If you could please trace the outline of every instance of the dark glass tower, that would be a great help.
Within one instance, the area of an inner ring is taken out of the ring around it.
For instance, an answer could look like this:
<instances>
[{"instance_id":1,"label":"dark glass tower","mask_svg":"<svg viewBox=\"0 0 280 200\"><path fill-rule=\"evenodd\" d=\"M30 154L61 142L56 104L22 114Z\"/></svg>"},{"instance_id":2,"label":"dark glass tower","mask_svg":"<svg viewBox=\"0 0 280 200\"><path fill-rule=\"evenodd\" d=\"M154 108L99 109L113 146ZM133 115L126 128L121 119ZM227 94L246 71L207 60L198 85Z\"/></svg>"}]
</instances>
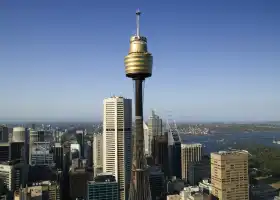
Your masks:
<instances>
[{"instance_id":1,"label":"dark glass tower","mask_svg":"<svg viewBox=\"0 0 280 200\"><path fill-rule=\"evenodd\" d=\"M169 172L169 167L168 152L168 137L167 133L163 135L154 136L152 143L152 155L155 164L160 166L163 172L165 177L168 177L170 173Z\"/></svg>"},{"instance_id":2,"label":"dark glass tower","mask_svg":"<svg viewBox=\"0 0 280 200\"><path fill-rule=\"evenodd\" d=\"M84 140L84 131L82 130L77 130L76 133L76 138L79 145L80 143L80 145L81 153L80 151L81 158L84 158L84 147L85 149Z\"/></svg>"},{"instance_id":3,"label":"dark glass tower","mask_svg":"<svg viewBox=\"0 0 280 200\"><path fill-rule=\"evenodd\" d=\"M88 141L87 152L87 169L88 171L92 171L93 169L93 152L92 141Z\"/></svg>"},{"instance_id":4,"label":"dark glass tower","mask_svg":"<svg viewBox=\"0 0 280 200\"><path fill-rule=\"evenodd\" d=\"M136 14L137 18L136 20L137 24L137 33L130 38L130 47L129 54L125 58L126 76L132 79L135 83L135 131L136 135L133 144L134 144L133 155L132 172L130 188L129 195L129 200L150 200L151 198L149 179L149 174L144 153L144 143L143 120L143 82L146 78L151 77L152 73L152 69L153 59L152 54L148 52L147 43L147 38L143 36L140 36L139 21L140 16L141 12L137 10Z\"/></svg>"},{"instance_id":5,"label":"dark glass tower","mask_svg":"<svg viewBox=\"0 0 280 200\"><path fill-rule=\"evenodd\" d=\"M181 142L177 141L178 142L175 142L171 145L168 146L168 155L169 167L170 171L169 172L171 176L175 176L180 179L182 178L181 167Z\"/></svg>"},{"instance_id":6,"label":"dark glass tower","mask_svg":"<svg viewBox=\"0 0 280 200\"><path fill-rule=\"evenodd\" d=\"M70 191L69 187L70 187L69 181L69 177L70 161L70 152L64 152L63 159L63 168L62 177L60 185L61 191L61 199L64 200L69 200L70 198Z\"/></svg>"}]
</instances>

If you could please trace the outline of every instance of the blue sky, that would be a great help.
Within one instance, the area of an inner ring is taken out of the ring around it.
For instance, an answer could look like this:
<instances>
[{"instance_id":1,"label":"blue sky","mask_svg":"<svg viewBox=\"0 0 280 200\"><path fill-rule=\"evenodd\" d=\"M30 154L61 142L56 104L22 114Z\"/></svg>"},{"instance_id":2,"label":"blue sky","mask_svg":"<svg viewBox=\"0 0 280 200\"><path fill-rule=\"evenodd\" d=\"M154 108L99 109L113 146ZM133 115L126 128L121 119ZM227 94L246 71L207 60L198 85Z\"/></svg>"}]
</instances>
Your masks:
<instances>
[{"instance_id":1,"label":"blue sky","mask_svg":"<svg viewBox=\"0 0 280 200\"><path fill-rule=\"evenodd\" d=\"M102 118L102 100L113 95L121 95L133 99L133 82L125 77L123 59L128 52L130 35L135 33L135 9L140 8L143 12L141 19L141 33L148 38L148 47L154 58L153 76L146 81L145 92L144 112L147 117L152 107L165 119L168 115L179 121L235 121L280 120L280 97L279 93L280 75L280 0L235 0L230 1L220 0L138 1L124 0L120 1L108 0L98 1L76 0L16 0L12 1L4 0L0 2L0 90L0 119L25 120L81 120L94 121Z\"/></svg>"}]
</instances>

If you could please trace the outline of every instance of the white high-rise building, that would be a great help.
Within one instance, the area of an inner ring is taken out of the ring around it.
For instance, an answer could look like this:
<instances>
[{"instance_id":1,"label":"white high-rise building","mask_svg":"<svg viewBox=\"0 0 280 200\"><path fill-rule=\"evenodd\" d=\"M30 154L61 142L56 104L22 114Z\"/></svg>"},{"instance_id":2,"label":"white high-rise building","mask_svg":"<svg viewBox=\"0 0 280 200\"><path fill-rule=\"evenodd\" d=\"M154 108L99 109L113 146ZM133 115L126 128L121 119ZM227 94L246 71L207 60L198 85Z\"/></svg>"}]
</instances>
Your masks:
<instances>
[{"instance_id":1,"label":"white high-rise building","mask_svg":"<svg viewBox=\"0 0 280 200\"><path fill-rule=\"evenodd\" d=\"M103 103L104 105L103 132L103 172L111 172L116 177L116 181L119 183L120 199L123 200L127 200L129 192L128 187L130 183L131 172L132 156L132 100L114 96L110 98L105 99Z\"/></svg>"},{"instance_id":2,"label":"white high-rise building","mask_svg":"<svg viewBox=\"0 0 280 200\"><path fill-rule=\"evenodd\" d=\"M155 136L156 136L162 135L162 119L157 115L156 115L154 110L152 110L152 112L148 120L148 132L144 134L145 146L145 153L149 155L153 154L152 153L152 142Z\"/></svg>"},{"instance_id":3,"label":"white high-rise building","mask_svg":"<svg viewBox=\"0 0 280 200\"><path fill-rule=\"evenodd\" d=\"M151 143L152 141L150 137L149 129L146 123L144 121L143 123L144 139L144 151L146 155L151 155Z\"/></svg>"}]
</instances>

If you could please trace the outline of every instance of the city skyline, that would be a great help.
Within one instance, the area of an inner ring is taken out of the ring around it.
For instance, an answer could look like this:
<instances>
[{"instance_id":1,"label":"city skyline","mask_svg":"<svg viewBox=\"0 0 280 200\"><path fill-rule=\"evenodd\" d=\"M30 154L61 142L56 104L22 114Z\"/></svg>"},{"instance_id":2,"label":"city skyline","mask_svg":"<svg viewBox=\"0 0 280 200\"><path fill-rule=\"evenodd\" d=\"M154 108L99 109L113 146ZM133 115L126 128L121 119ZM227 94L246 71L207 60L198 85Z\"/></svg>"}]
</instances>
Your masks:
<instances>
[{"instance_id":1,"label":"city skyline","mask_svg":"<svg viewBox=\"0 0 280 200\"><path fill-rule=\"evenodd\" d=\"M127 54L130 34L136 33L133 12L138 7L144 11L142 33L148 37L149 49L155 57L153 78L146 81L144 100L144 115L146 120L152 108L164 119L172 112L172 118L178 121L275 121L280 119L280 96L275 92L279 83L280 65L279 15L280 2L274 1L267 3L263 1L246 2L238 0L233 2L215 1L210 2L203 1L199 2L183 1L172 5L142 2L136 4L128 1L118 2L109 1L101 3L86 1L82 2L52 1L45 2L31 1L25 3L18 1L1 3L0 12L0 25L5 28L0 32L0 58L1 74L5 74L0 80L1 97L0 106L0 120L57 121L75 120L80 121L102 121L102 99L115 95L134 99L132 83L124 75L123 57Z\"/></svg>"}]
</instances>

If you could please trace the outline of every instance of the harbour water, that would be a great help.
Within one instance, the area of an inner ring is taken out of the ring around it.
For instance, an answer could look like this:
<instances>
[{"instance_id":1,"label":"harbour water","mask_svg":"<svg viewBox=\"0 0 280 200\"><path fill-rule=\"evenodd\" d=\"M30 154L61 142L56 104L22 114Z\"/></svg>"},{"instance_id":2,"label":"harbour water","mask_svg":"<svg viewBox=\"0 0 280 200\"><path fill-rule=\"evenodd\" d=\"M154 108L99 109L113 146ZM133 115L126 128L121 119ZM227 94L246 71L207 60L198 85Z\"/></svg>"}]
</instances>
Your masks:
<instances>
[{"instance_id":1,"label":"harbour water","mask_svg":"<svg viewBox=\"0 0 280 200\"><path fill-rule=\"evenodd\" d=\"M208 135L191 135L181 134L181 138L184 144L185 143L200 143L205 146L204 147L204 153L207 154L211 153L216 151L225 150L232 145L237 144L260 144L268 146L279 147L280 149L280 144L277 144L273 143L273 140L280 140L280 133L274 132L253 132L251 133L223 133Z\"/></svg>"}]
</instances>

